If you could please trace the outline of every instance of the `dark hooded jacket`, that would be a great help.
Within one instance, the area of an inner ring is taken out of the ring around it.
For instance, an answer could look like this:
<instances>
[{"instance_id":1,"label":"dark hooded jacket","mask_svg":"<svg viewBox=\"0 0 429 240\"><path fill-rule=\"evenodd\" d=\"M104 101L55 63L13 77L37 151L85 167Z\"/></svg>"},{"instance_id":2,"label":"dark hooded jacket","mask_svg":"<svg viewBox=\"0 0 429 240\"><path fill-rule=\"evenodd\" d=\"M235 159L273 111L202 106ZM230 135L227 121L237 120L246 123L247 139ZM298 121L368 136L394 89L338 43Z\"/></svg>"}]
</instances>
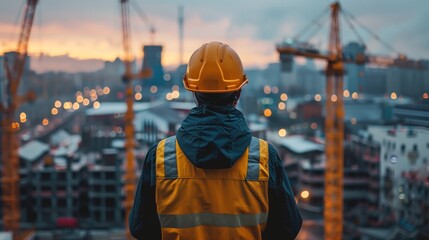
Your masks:
<instances>
[{"instance_id":1,"label":"dark hooded jacket","mask_svg":"<svg viewBox=\"0 0 429 240\"><path fill-rule=\"evenodd\" d=\"M252 136L242 113L232 106L220 106L202 105L192 109L187 117L183 122L176 135L178 143L186 156L196 167L207 169L219 169L231 167L242 155L250 143ZM267 226L263 234L263 239L295 239L301 227L302 221L288 178L275 148L269 143L269 209ZM157 144L154 144L149 150L143 165L142 173L136 191L134 204L129 217L129 226L132 235L138 239L161 239L161 229L157 213L155 199L155 161Z\"/></svg>"}]
</instances>

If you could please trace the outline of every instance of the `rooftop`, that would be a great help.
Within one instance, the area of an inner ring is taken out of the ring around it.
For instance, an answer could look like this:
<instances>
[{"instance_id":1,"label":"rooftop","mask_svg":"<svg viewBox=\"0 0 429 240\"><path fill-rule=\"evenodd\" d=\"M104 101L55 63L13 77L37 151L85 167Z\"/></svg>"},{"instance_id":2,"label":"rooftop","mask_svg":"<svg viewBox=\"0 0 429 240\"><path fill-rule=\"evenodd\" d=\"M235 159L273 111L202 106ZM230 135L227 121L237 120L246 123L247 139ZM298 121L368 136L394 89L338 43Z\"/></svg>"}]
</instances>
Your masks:
<instances>
[{"instance_id":1,"label":"rooftop","mask_svg":"<svg viewBox=\"0 0 429 240\"><path fill-rule=\"evenodd\" d=\"M324 147L322 144L316 143L306 139L304 136L298 135L293 135L295 136L285 137L283 138L279 137L275 137L274 141L279 145L284 147L290 151L296 154L304 154L314 152L322 152L324 151Z\"/></svg>"},{"instance_id":2,"label":"rooftop","mask_svg":"<svg viewBox=\"0 0 429 240\"><path fill-rule=\"evenodd\" d=\"M127 106L125 102L103 102L98 109L91 108L86 110L86 115L89 116L99 116L108 115L119 114L123 114L127 111ZM135 102L133 106L134 111L137 112L146 110L159 105L163 103L164 102Z\"/></svg>"},{"instance_id":3,"label":"rooftop","mask_svg":"<svg viewBox=\"0 0 429 240\"><path fill-rule=\"evenodd\" d=\"M36 140L33 140L19 148L19 157L27 161L34 161L41 157L41 156L49 151L49 145L46 144Z\"/></svg>"}]
</instances>

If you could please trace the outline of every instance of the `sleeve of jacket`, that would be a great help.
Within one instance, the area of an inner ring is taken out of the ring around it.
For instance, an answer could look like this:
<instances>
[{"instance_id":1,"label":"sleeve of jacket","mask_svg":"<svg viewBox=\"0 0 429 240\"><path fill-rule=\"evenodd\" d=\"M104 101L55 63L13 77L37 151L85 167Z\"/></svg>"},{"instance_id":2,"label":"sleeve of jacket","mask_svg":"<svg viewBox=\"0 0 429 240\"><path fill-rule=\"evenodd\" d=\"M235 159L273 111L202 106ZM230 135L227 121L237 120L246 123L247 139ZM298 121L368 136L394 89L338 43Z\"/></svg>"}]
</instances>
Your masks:
<instances>
[{"instance_id":1,"label":"sleeve of jacket","mask_svg":"<svg viewBox=\"0 0 429 240\"><path fill-rule=\"evenodd\" d=\"M144 161L141 175L136 189L134 202L129 217L129 228L132 235L137 239L148 239L152 240L161 239L161 230L156 208L155 197L155 166L156 150L157 144L155 144L149 149Z\"/></svg>"},{"instance_id":2,"label":"sleeve of jacket","mask_svg":"<svg viewBox=\"0 0 429 240\"><path fill-rule=\"evenodd\" d=\"M268 239L272 240L279 239L286 240L291 239L295 239L301 229L302 223L302 218L294 197L294 195L288 178L276 149L270 143L269 148L269 172L270 176L269 183L269 208L268 219L266 229L263 234L263 239Z\"/></svg>"}]
</instances>

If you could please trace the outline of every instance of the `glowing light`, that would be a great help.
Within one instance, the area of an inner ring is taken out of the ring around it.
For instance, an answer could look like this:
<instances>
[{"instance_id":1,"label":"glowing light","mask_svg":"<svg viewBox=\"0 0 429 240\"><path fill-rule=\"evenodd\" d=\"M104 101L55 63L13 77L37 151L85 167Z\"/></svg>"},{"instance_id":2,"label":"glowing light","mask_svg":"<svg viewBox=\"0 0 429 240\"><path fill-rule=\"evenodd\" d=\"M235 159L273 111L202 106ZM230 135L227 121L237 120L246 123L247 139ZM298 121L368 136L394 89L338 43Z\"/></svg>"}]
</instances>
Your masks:
<instances>
[{"instance_id":1,"label":"glowing light","mask_svg":"<svg viewBox=\"0 0 429 240\"><path fill-rule=\"evenodd\" d=\"M264 112L264 116L266 117L270 117L272 115L272 111L269 109L265 109Z\"/></svg>"},{"instance_id":2,"label":"glowing light","mask_svg":"<svg viewBox=\"0 0 429 240\"><path fill-rule=\"evenodd\" d=\"M321 102L321 95L320 94L316 94L314 97L315 101L319 102L320 100Z\"/></svg>"},{"instance_id":3,"label":"glowing light","mask_svg":"<svg viewBox=\"0 0 429 240\"><path fill-rule=\"evenodd\" d=\"M171 79L171 75L167 73L166 74L165 73L163 77L165 81L170 81Z\"/></svg>"},{"instance_id":4,"label":"glowing light","mask_svg":"<svg viewBox=\"0 0 429 240\"><path fill-rule=\"evenodd\" d=\"M26 118L27 116L25 112L21 112L20 114L20 118Z\"/></svg>"},{"instance_id":5,"label":"glowing light","mask_svg":"<svg viewBox=\"0 0 429 240\"><path fill-rule=\"evenodd\" d=\"M21 125L17 122L13 122L11 125L12 128L15 129L19 128L20 126Z\"/></svg>"},{"instance_id":6,"label":"glowing light","mask_svg":"<svg viewBox=\"0 0 429 240\"><path fill-rule=\"evenodd\" d=\"M178 85L174 85L172 88L172 91L178 91L179 90L179 86Z\"/></svg>"},{"instance_id":7,"label":"glowing light","mask_svg":"<svg viewBox=\"0 0 429 240\"><path fill-rule=\"evenodd\" d=\"M151 94L152 93L156 93L158 90L156 86L151 86L150 89Z\"/></svg>"},{"instance_id":8,"label":"glowing light","mask_svg":"<svg viewBox=\"0 0 429 240\"><path fill-rule=\"evenodd\" d=\"M396 155L392 155L390 158L390 162L393 164L396 164L398 161L398 157Z\"/></svg>"},{"instance_id":9,"label":"glowing light","mask_svg":"<svg viewBox=\"0 0 429 240\"><path fill-rule=\"evenodd\" d=\"M47 126L49 124L49 120L46 118L45 117L42 121L42 125Z\"/></svg>"},{"instance_id":10,"label":"glowing light","mask_svg":"<svg viewBox=\"0 0 429 240\"><path fill-rule=\"evenodd\" d=\"M266 85L265 85L263 90L265 94L270 94L271 93L271 89L270 86Z\"/></svg>"},{"instance_id":11,"label":"glowing light","mask_svg":"<svg viewBox=\"0 0 429 240\"><path fill-rule=\"evenodd\" d=\"M304 199L308 198L310 194L309 191L305 190L301 192L301 197Z\"/></svg>"},{"instance_id":12,"label":"glowing light","mask_svg":"<svg viewBox=\"0 0 429 240\"><path fill-rule=\"evenodd\" d=\"M425 92L425 94L424 92L422 96L423 98L424 99L429 99L429 94Z\"/></svg>"},{"instance_id":13,"label":"glowing light","mask_svg":"<svg viewBox=\"0 0 429 240\"><path fill-rule=\"evenodd\" d=\"M283 101L287 101L288 99L288 95L286 93L282 93L280 96L280 99Z\"/></svg>"},{"instance_id":14,"label":"glowing light","mask_svg":"<svg viewBox=\"0 0 429 240\"><path fill-rule=\"evenodd\" d=\"M110 88L108 87L104 87L103 90L103 94L105 94L105 95L110 93Z\"/></svg>"},{"instance_id":15,"label":"glowing light","mask_svg":"<svg viewBox=\"0 0 429 240\"><path fill-rule=\"evenodd\" d=\"M100 104L101 105L98 101L95 101L93 104L93 108L96 109L100 108Z\"/></svg>"},{"instance_id":16,"label":"glowing light","mask_svg":"<svg viewBox=\"0 0 429 240\"><path fill-rule=\"evenodd\" d=\"M331 101L336 102L337 100L337 94L336 96L335 94L331 96Z\"/></svg>"},{"instance_id":17,"label":"glowing light","mask_svg":"<svg viewBox=\"0 0 429 240\"><path fill-rule=\"evenodd\" d=\"M359 94L357 92L353 92L352 95L352 99L358 99L359 98Z\"/></svg>"},{"instance_id":18,"label":"glowing light","mask_svg":"<svg viewBox=\"0 0 429 240\"><path fill-rule=\"evenodd\" d=\"M349 97L350 96L350 92L348 90L344 90L343 95L345 97Z\"/></svg>"},{"instance_id":19,"label":"glowing light","mask_svg":"<svg viewBox=\"0 0 429 240\"><path fill-rule=\"evenodd\" d=\"M357 119L355 118L351 118L351 124L354 125L357 123Z\"/></svg>"},{"instance_id":20,"label":"glowing light","mask_svg":"<svg viewBox=\"0 0 429 240\"><path fill-rule=\"evenodd\" d=\"M90 92L91 97L92 96L97 94L95 89L91 89Z\"/></svg>"},{"instance_id":21,"label":"glowing light","mask_svg":"<svg viewBox=\"0 0 429 240\"><path fill-rule=\"evenodd\" d=\"M318 125L317 123L313 122L312 124L311 122L311 128L314 129L312 130L317 129Z\"/></svg>"},{"instance_id":22,"label":"glowing light","mask_svg":"<svg viewBox=\"0 0 429 240\"><path fill-rule=\"evenodd\" d=\"M406 194L403 193L399 194L399 199L403 200L404 198L405 200L405 195Z\"/></svg>"},{"instance_id":23,"label":"glowing light","mask_svg":"<svg viewBox=\"0 0 429 240\"><path fill-rule=\"evenodd\" d=\"M56 108L52 108L51 111L52 116L53 115L57 115L58 113L58 109Z\"/></svg>"},{"instance_id":24,"label":"glowing light","mask_svg":"<svg viewBox=\"0 0 429 240\"><path fill-rule=\"evenodd\" d=\"M66 102L63 104L63 108L66 110L68 110L72 108L72 103L70 102Z\"/></svg>"},{"instance_id":25,"label":"glowing light","mask_svg":"<svg viewBox=\"0 0 429 240\"><path fill-rule=\"evenodd\" d=\"M77 91L76 93L76 97L81 96L82 96L82 92L81 91Z\"/></svg>"},{"instance_id":26,"label":"glowing light","mask_svg":"<svg viewBox=\"0 0 429 240\"><path fill-rule=\"evenodd\" d=\"M103 95L103 89L101 89L98 85L96 91L99 96Z\"/></svg>"},{"instance_id":27,"label":"glowing light","mask_svg":"<svg viewBox=\"0 0 429 240\"><path fill-rule=\"evenodd\" d=\"M76 101L79 103L83 102L83 96L80 95L76 97Z\"/></svg>"},{"instance_id":28,"label":"glowing light","mask_svg":"<svg viewBox=\"0 0 429 240\"><path fill-rule=\"evenodd\" d=\"M72 106L74 110L78 110L80 107L79 103L76 102L72 104L74 105Z\"/></svg>"},{"instance_id":29,"label":"glowing light","mask_svg":"<svg viewBox=\"0 0 429 240\"><path fill-rule=\"evenodd\" d=\"M136 92L141 92L142 90L142 86L140 85L136 85L134 89L135 89Z\"/></svg>"},{"instance_id":30,"label":"glowing light","mask_svg":"<svg viewBox=\"0 0 429 240\"><path fill-rule=\"evenodd\" d=\"M89 105L90 102L88 98L84 98L83 103L84 107L85 106Z\"/></svg>"},{"instance_id":31,"label":"glowing light","mask_svg":"<svg viewBox=\"0 0 429 240\"><path fill-rule=\"evenodd\" d=\"M28 120L25 118L20 118L20 122L23 123L24 123Z\"/></svg>"},{"instance_id":32,"label":"glowing light","mask_svg":"<svg viewBox=\"0 0 429 240\"><path fill-rule=\"evenodd\" d=\"M91 95L90 99L91 97L91 101L95 101L99 98L98 97L97 95Z\"/></svg>"},{"instance_id":33,"label":"glowing light","mask_svg":"<svg viewBox=\"0 0 429 240\"><path fill-rule=\"evenodd\" d=\"M280 110L284 110L286 108L286 104L283 102L279 102L278 105L278 109Z\"/></svg>"},{"instance_id":34,"label":"glowing light","mask_svg":"<svg viewBox=\"0 0 429 240\"><path fill-rule=\"evenodd\" d=\"M393 98L393 100L397 99L397 94L394 92L392 92L390 96L392 100Z\"/></svg>"},{"instance_id":35,"label":"glowing light","mask_svg":"<svg viewBox=\"0 0 429 240\"><path fill-rule=\"evenodd\" d=\"M272 93L277 94L279 90L278 87L274 87L271 89Z\"/></svg>"},{"instance_id":36,"label":"glowing light","mask_svg":"<svg viewBox=\"0 0 429 240\"><path fill-rule=\"evenodd\" d=\"M135 94L135 100L141 100L142 98L142 93L138 92L136 93Z\"/></svg>"},{"instance_id":37,"label":"glowing light","mask_svg":"<svg viewBox=\"0 0 429 240\"><path fill-rule=\"evenodd\" d=\"M166 98L169 102L170 101L173 99L172 93L170 92L166 94Z\"/></svg>"},{"instance_id":38,"label":"glowing light","mask_svg":"<svg viewBox=\"0 0 429 240\"><path fill-rule=\"evenodd\" d=\"M179 98L180 94L178 90L174 90L172 93L173 100L174 99L175 99Z\"/></svg>"},{"instance_id":39,"label":"glowing light","mask_svg":"<svg viewBox=\"0 0 429 240\"><path fill-rule=\"evenodd\" d=\"M287 133L286 129L282 129L284 128L280 129L279 129L278 134L280 137L284 137L288 134Z\"/></svg>"},{"instance_id":40,"label":"glowing light","mask_svg":"<svg viewBox=\"0 0 429 240\"><path fill-rule=\"evenodd\" d=\"M55 101L54 105L56 108L60 108L62 105L61 101L57 100L58 101Z\"/></svg>"}]
</instances>

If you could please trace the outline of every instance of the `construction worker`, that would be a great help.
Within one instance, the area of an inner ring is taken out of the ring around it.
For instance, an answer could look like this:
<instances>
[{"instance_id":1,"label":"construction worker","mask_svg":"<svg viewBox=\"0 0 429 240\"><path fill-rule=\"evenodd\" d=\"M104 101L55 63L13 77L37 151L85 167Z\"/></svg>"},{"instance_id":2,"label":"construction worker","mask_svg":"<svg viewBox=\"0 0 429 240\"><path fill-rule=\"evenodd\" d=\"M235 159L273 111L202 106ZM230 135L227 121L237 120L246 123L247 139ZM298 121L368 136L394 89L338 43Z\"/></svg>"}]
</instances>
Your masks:
<instances>
[{"instance_id":1,"label":"construction worker","mask_svg":"<svg viewBox=\"0 0 429 240\"><path fill-rule=\"evenodd\" d=\"M243 71L242 63L237 53L228 45L218 42L211 42L202 45L191 56L183 82L186 89L193 92L197 104L182 123L176 135L165 139L150 148L144 161L142 173L136 192L134 204L129 217L131 234L138 239L189 240L220 240L295 239L301 227L302 221L288 178L275 148L264 140L253 137L241 112L235 108L242 88L248 81Z\"/></svg>"}]
</instances>

